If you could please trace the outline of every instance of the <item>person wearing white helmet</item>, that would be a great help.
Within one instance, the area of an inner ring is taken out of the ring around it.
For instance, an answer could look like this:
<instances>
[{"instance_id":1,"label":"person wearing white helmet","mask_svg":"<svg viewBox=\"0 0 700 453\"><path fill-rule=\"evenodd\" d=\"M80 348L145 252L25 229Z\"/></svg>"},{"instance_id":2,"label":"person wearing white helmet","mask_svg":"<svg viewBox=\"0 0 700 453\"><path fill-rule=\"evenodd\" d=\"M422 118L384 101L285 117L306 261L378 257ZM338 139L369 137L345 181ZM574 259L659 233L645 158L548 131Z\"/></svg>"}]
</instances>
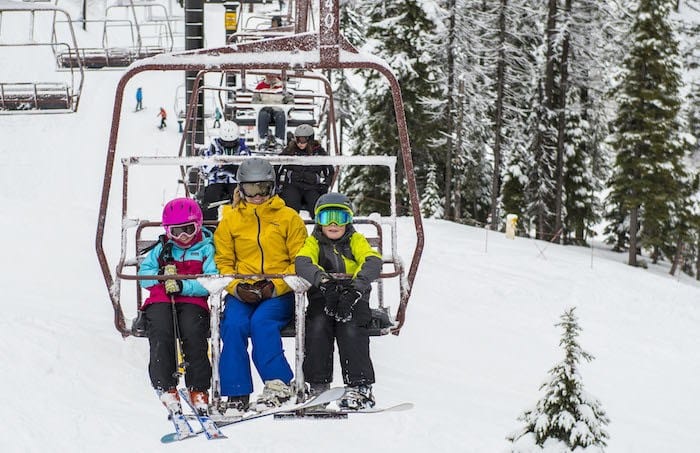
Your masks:
<instances>
[{"instance_id":1,"label":"person wearing white helmet","mask_svg":"<svg viewBox=\"0 0 700 453\"><path fill-rule=\"evenodd\" d=\"M329 188L332 183L335 171L332 165L284 165L279 170L281 190L280 195L287 205L298 212L304 208L310 215L314 219L314 207L320 196L328 192ZM314 128L307 124L302 124L295 129L294 138L280 155L307 156L327 156L326 152L319 142L314 139Z\"/></svg>"},{"instance_id":2,"label":"person wearing white helmet","mask_svg":"<svg viewBox=\"0 0 700 453\"><path fill-rule=\"evenodd\" d=\"M201 168L207 177L207 184L202 195L199 197L205 220L218 220L218 206L208 207L213 203L231 199L237 182L236 177L238 166L234 165L211 166L206 165ZM212 140L209 147L203 151L202 155L206 157L217 155L233 156L238 155L251 155L250 151L240 134L238 125L232 121L223 121L219 129L219 136Z\"/></svg>"}]
</instances>

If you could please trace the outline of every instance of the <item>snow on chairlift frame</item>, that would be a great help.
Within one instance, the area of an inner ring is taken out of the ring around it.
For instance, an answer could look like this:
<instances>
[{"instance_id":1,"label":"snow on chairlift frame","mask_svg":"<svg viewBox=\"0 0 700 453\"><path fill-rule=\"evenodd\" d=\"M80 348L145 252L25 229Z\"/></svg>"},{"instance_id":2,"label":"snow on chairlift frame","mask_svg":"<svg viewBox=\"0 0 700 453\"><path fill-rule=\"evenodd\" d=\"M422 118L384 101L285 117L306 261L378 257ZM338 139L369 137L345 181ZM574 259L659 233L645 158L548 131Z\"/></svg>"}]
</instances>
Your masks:
<instances>
[{"instance_id":1,"label":"snow on chairlift frame","mask_svg":"<svg viewBox=\"0 0 700 453\"><path fill-rule=\"evenodd\" d=\"M125 338L133 333L126 322L120 299L121 291L121 280L138 280L143 278L137 276L112 273L104 248L104 235L116 154L116 148L125 89L128 82L139 73L147 71L202 71L212 69L228 71L251 69L268 70L373 69L381 73L390 84L396 116L402 163L409 195L416 238L416 242L409 266L405 269L401 266L399 305L396 316L396 326L391 333L398 335L405 321L406 309L424 245L424 235L404 110L398 81L387 63L380 58L359 52L338 31L338 0L334 0L331 7L328 2L320 1L320 27L318 32L307 32L281 38L261 40L236 46L163 54L137 61L124 74L117 85L109 143L107 153L96 236L96 251L114 311L114 325ZM126 232L139 224L140 220L129 220L127 206L127 170L129 164L165 164L168 159L177 159L180 166L225 163L238 157L221 156L208 158L186 157L163 157L143 158L135 157L123 159L125 167L122 200L122 245L126 245ZM395 191L391 200L391 215L389 219L396 222L396 210ZM336 157L331 156L323 159L369 159L361 156ZM278 57L280 52L289 53L291 58L282 60ZM126 264L126 250L122 247L121 262ZM276 164L276 159L300 159L296 158L271 157L271 163ZM396 243L396 228L392 232L392 248ZM191 276L176 276L176 278L194 278Z\"/></svg>"}]
</instances>

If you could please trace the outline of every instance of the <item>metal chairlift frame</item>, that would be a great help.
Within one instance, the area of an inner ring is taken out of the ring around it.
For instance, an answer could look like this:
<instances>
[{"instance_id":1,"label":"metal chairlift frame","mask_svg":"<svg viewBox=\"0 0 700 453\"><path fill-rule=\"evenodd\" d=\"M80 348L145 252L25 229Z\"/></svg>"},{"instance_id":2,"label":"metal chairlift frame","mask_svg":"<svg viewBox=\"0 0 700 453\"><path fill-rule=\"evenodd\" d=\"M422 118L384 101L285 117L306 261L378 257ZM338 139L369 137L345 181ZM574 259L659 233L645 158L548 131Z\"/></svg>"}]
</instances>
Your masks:
<instances>
[{"instance_id":1,"label":"metal chairlift frame","mask_svg":"<svg viewBox=\"0 0 700 453\"><path fill-rule=\"evenodd\" d=\"M246 75L265 75L267 71L253 70L223 71L217 69L199 71L193 82L193 89L188 106L188 111L184 114L186 119L183 136L181 140L179 156L192 156L197 155L196 148L199 144L195 143L195 139L199 125L196 116L196 101L201 90L212 90L218 92L218 105L222 107L222 112L226 112L229 102L222 98L222 94L233 92L243 92L248 91L245 87ZM316 72L299 70L293 71L282 70L279 75L284 79L290 77L301 79L316 80L323 85L325 94L316 96L325 99L320 105L314 103L303 106L318 107L320 117L326 113L328 117L326 135L330 137L328 150L331 155L337 154L334 150L338 150L339 146L334 115L335 111L331 83L324 75ZM213 87L201 85L204 78L207 73L221 73L221 86ZM234 72L240 79L240 86L232 87L224 86L227 79ZM186 136L189 132L191 149L186 150Z\"/></svg>"},{"instance_id":2,"label":"metal chairlift frame","mask_svg":"<svg viewBox=\"0 0 700 453\"><path fill-rule=\"evenodd\" d=\"M321 26L319 31L219 48L159 55L134 62L117 84L104 176L96 236L96 252L114 310L114 325L125 338L132 334L126 322L120 300L121 279L142 280L142 277L112 273L103 246L106 219L117 151L116 147L125 88L128 82L139 73L147 71L199 71L230 71L251 69L276 70L374 69L387 79L391 88L401 151L400 157L404 172L415 230L416 242L408 268L399 263L400 300L396 315L396 324L391 333L398 335L405 321L407 307L424 245L424 235L404 109L399 83L389 65L380 58L360 53L340 34L338 21L339 11L338 0L331 2L321 0L320 5ZM134 157L123 159L123 165L154 163L159 165L176 163L182 167L230 163L242 161L246 157L232 156L213 156L208 158L198 157ZM123 184L122 211L122 260L125 259L126 230L136 226L140 221L127 218L127 193L128 173L125 169ZM316 156L313 162L338 165L356 160L355 164L374 164L373 159L381 160L382 156L331 156L321 158ZM310 158L278 156L268 158L272 164L299 163ZM392 220L396 215L396 201L392 193ZM189 279L203 276L178 275L170 278ZM396 246L396 228L392 229L392 247ZM290 58L278 59L278 52L284 52ZM189 108L188 118L192 117L193 104ZM281 276L266 275L256 277L277 278ZM148 277L163 280L163 276ZM397 157L385 156L389 161ZM252 277L238 275L229 277ZM390 172L391 179L396 175Z\"/></svg>"},{"instance_id":3,"label":"metal chairlift frame","mask_svg":"<svg viewBox=\"0 0 700 453\"><path fill-rule=\"evenodd\" d=\"M167 10L165 6L161 4L153 2L136 2L129 0L129 3L123 4L116 4L108 6L105 10L105 23L103 31L103 45L106 49L109 48L107 26L108 17L111 10L122 8L128 8L133 18L133 22L131 22L131 26L136 32L136 41L133 47L138 59L148 45L144 47L141 27L145 25L152 25L165 26L167 43L162 47L166 52L173 51L174 40ZM154 8L159 8L163 10L163 15L164 19L160 19L149 22L140 21L136 8L144 8L150 11ZM153 53L147 53L147 57L153 55ZM132 33L132 43L133 41L133 31Z\"/></svg>"},{"instance_id":4,"label":"metal chairlift frame","mask_svg":"<svg viewBox=\"0 0 700 453\"><path fill-rule=\"evenodd\" d=\"M84 67L79 61L76 66L70 65L70 84L55 82L0 82L0 114L53 113L71 113L77 111L84 80ZM1 0L0 5L0 30L2 26L2 21L4 13L31 14L29 35L32 41L24 43L0 43L0 47L34 47L50 46L55 56L58 48L66 48L69 52L73 49L77 49L77 40L69 13L65 10L54 5L48 4L24 3L12 2ZM35 40L34 32L36 16L45 13L53 15L53 21L60 14L65 16L72 43L54 41L53 33L50 41L40 42Z\"/></svg>"},{"instance_id":5,"label":"metal chairlift frame","mask_svg":"<svg viewBox=\"0 0 700 453\"><path fill-rule=\"evenodd\" d=\"M127 3L108 6L105 11L105 17L101 19L80 20L81 23L97 23L102 24L102 47L77 47L67 53L56 53L58 68L65 68L66 61L70 66L79 60L86 69L113 70L122 70L137 59L148 57L159 53L172 51L174 46L174 38L167 10L163 4L149 2L141 3L131 1ZM108 29L118 28L128 28L132 44L131 46L113 47L109 46ZM158 33L158 40L166 39L165 45L151 46L144 46L143 42L142 29L143 25L164 27L165 33ZM150 12L153 8L162 9L164 17L150 21L139 21L136 8L144 8ZM109 11L114 8L128 8L133 18L108 18ZM53 22L52 35L53 39L57 40L57 24L65 22L59 20L55 17Z\"/></svg>"}]
</instances>

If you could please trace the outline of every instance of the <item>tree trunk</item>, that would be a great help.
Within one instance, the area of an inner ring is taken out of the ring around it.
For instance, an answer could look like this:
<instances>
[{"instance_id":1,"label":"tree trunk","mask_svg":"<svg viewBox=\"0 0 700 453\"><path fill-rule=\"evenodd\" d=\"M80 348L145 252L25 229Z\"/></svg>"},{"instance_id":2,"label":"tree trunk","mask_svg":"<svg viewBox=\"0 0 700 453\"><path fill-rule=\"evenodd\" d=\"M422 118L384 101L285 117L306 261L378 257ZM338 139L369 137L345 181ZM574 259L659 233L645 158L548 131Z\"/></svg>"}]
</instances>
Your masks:
<instances>
[{"instance_id":1,"label":"tree trunk","mask_svg":"<svg viewBox=\"0 0 700 453\"><path fill-rule=\"evenodd\" d=\"M496 74L496 91L494 127L495 141L494 145L493 156L494 161L493 168L491 196L491 230L497 230L499 225L498 208L498 200L500 192L502 144L503 112L505 77L505 43L507 34L506 25L506 18L505 14L507 6L507 0L501 0L501 4L498 22L499 36L498 40L499 46Z\"/></svg>"},{"instance_id":2,"label":"tree trunk","mask_svg":"<svg viewBox=\"0 0 700 453\"><path fill-rule=\"evenodd\" d=\"M567 95L568 87L568 63L570 40L570 35L567 28L564 28L564 35L562 45L562 51L560 65L559 108L557 127L558 131L557 138L556 167L556 185L555 208L555 226L554 231L559 232L562 228L563 221L562 217L564 173L563 162L565 139ZM571 8L571 0L567 0L565 4L565 8L564 13L568 16L564 24L568 24L568 18ZM562 243L563 233L558 242Z\"/></svg>"},{"instance_id":3,"label":"tree trunk","mask_svg":"<svg viewBox=\"0 0 700 453\"><path fill-rule=\"evenodd\" d=\"M446 220L454 219L451 215L453 211L452 178L452 158L458 150L454 149L453 135L455 127L454 117L456 113L456 108L457 102L461 102L461 97L455 98L455 76L454 51L457 47L455 44L455 30L456 0L448 0L446 7L450 13L448 21L448 29L447 74L447 90L448 94L447 117L447 137L445 163L445 173L444 192L445 198L444 213Z\"/></svg>"},{"instance_id":4,"label":"tree trunk","mask_svg":"<svg viewBox=\"0 0 700 453\"><path fill-rule=\"evenodd\" d=\"M461 133L464 115L464 106L461 100L464 99L464 94L465 88L463 79L458 82L458 98L460 101L458 105L458 118L456 130L457 135L456 150L462 150L462 141L463 134ZM454 202L454 220L459 221L462 217L462 212L461 203L462 199L461 192L461 185L460 178L458 178L455 184L455 189L453 198Z\"/></svg>"},{"instance_id":5,"label":"tree trunk","mask_svg":"<svg viewBox=\"0 0 700 453\"><path fill-rule=\"evenodd\" d=\"M630 243L628 255L628 265L637 267L637 244L638 214L638 209L640 209L636 206L630 210L630 236L629 241Z\"/></svg>"},{"instance_id":6,"label":"tree trunk","mask_svg":"<svg viewBox=\"0 0 700 453\"><path fill-rule=\"evenodd\" d=\"M682 255L683 247L682 240L679 233L679 238L677 239L676 246L676 250L674 255L674 259L669 273L670 275L674 275L680 263Z\"/></svg>"},{"instance_id":7,"label":"tree trunk","mask_svg":"<svg viewBox=\"0 0 700 453\"><path fill-rule=\"evenodd\" d=\"M697 254L696 261L696 280L700 280L700 237L699 239L696 248L697 252L695 253Z\"/></svg>"}]
</instances>

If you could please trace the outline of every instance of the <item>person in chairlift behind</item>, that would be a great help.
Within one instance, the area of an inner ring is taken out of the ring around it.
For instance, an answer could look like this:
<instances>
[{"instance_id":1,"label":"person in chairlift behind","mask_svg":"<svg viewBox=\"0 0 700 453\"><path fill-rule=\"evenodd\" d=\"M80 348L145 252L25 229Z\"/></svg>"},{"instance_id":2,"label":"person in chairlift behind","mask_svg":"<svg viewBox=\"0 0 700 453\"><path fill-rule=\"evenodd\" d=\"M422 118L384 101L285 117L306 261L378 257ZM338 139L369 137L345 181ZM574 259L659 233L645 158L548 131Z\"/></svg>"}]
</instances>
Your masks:
<instances>
[{"instance_id":1,"label":"person in chairlift behind","mask_svg":"<svg viewBox=\"0 0 700 453\"><path fill-rule=\"evenodd\" d=\"M320 196L328 192L335 173L333 166L329 165L284 165L279 170L279 177L281 188L280 195L287 205L298 212L303 209L308 211L312 219L314 218L314 210L316 203ZM320 143L314 139L314 130L310 125L302 124L295 129L294 138L280 155L305 156L326 156L327 153Z\"/></svg>"}]
</instances>

